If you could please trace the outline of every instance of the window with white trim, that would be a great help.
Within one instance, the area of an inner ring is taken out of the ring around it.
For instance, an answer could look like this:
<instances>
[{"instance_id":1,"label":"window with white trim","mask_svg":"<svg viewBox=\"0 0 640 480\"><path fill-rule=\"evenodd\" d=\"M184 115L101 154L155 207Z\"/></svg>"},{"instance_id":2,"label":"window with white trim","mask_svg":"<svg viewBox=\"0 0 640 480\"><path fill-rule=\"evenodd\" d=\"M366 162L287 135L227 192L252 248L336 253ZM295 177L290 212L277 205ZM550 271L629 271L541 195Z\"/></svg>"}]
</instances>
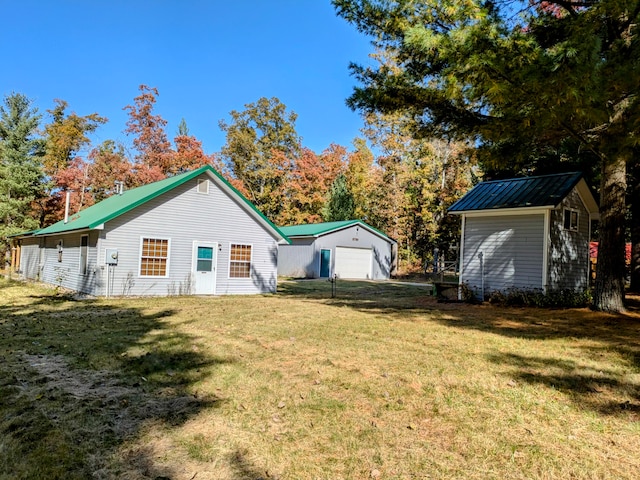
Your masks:
<instances>
[{"instance_id":1,"label":"window with white trim","mask_svg":"<svg viewBox=\"0 0 640 480\"><path fill-rule=\"evenodd\" d=\"M140 276L154 276L163 277L167 276L168 270L169 248L169 239L145 238L141 238Z\"/></svg>"},{"instance_id":2,"label":"window with white trim","mask_svg":"<svg viewBox=\"0 0 640 480\"><path fill-rule=\"evenodd\" d=\"M251 260L252 246L244 244L231 244L230 251L229 278L250 278L251 274Z\"/></svg>"},{"instance_id":3,"label":"window with white trim","mask_svg":"<svg viewBox=\"0 0 640 480\"><path fill-rule=\"evenodd\" d=\"M88 235L82 235L80 243L80 255L79 262L80 274L85 275L88 273L88 239L89 239Z\"/></svg>"},{"instance_id":4,"label":"window with white trim","mask_svg":"<svg viewBox=\"0 0 640 480\"><path fill-rule=\"evenodd\" d=\"M577 210L568 209L564 209L564 229L571 231L578 231L579 213Z\"/></svg>"}]
</instances>

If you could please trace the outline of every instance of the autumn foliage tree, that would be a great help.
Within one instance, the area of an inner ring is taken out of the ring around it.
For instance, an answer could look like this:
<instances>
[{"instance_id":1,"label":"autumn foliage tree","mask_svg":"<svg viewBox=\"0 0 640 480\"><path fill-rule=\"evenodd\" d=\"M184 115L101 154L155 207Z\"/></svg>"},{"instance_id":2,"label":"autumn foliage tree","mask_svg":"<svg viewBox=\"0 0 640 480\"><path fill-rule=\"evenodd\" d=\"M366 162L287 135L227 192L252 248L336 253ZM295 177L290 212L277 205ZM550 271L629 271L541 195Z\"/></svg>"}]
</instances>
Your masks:
<instances>
[{"instance_id":1,"label":"autumn foliage tree","mask_svg":"<svg viewBox=\"0 0 640 480\"><path fill-rule=\"evenodd\" d=\"M234 185L244 194L270 219L277 220L289 200L284 196L290 173L296 160L300 153L301 141L295 129L295 123L297 116L294 112L287 112L286 107L276 98L267 99L263 97L256 102L245 105L245 111L230 111L231 123L221 121L219 125L226 134L226 144L222 147L221 155L226 171L230 176Z\"/></svg>"},{"instance_id":2,"label":"autumn foliage tree","mask_svg":"<svg viewBox=\"0 0 640 480\"><path fill-rule=\"evenodd\" d=\"M129 118L126 124L125 133L133 136L133 145L136 151L133 166L135 174L136 183L140 185L159 180L167 176L167 172L171 171L172 156L171 145L165 130L167 121L159 115L154 114L153 110L159 94L157 88L140 85L140 95L134 98L134 104L125 106L124 110L128 111Z\"/></svg>"},{"instance_id":3,"label":"autumn foliage tree","mask_svg":"<svg viewBox=\"0 0 640 480\"><path fill-rule=\"evenodd\" d=\"M347 148L333 143L319 155L307 148L303 148L301 154L297 157L293 167L288 185L290 206L282 216L282 225L310 223L316 223L322 221L322 211L327 198L327 193L337 176L345 171L348 157Z\"/></svg>"},{"instance_id":4,"label":"autumn foliage tree","mask_svg":"<svg viewBox=\"0 0 640 480\"><path fill-rule=\"evenodd\" d=\"M75 112L67 113L68 103L63 100L56 99L54 108L48 110L52 120L44 127L45 149L43 163L44 171L48 181L44 184L46 192L40 201L41 207L41 214L40 223L44 225L52 223L63 218L65 209L66 195L69 194L71 211L77 211L94 203L92 196L88 193L89 185L88 164L81 155L83 149L88 148L91 141L89 137L99 126L107 122L107 119L95 113L84 116L78 116Z\"/></svg>"}]
</instances>

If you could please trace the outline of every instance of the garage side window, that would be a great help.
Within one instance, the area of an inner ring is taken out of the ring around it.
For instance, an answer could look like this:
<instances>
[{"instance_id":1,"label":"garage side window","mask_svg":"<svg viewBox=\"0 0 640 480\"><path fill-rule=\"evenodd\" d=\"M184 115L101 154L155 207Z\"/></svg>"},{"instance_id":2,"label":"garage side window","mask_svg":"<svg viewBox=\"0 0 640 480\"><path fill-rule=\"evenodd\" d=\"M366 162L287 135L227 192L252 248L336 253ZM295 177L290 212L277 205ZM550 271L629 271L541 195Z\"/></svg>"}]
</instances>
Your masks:
<instances>
[{"instance_id":1,"label":"garage side window","mask_svg":"<svg viewBox=\"0 0 640 480\"><path fill-rule=\"evenodd\" d=\"M142 238L140 269L140 276L158 276L163 277L167 275L168 258L169 250L169 239Z\"/></svg>"},{"instance_id":2,"label":"garage side window","mask_svg":"<svg viewBox=\"0 0 640 480\"><path fill-rule=\"evenodd\" d=\"M230 251L230 261L229 274L230 278L250 278L251 266L251 259L252 247L251 245L237 244L231 244Z\"/></svg>"}]
</instances>

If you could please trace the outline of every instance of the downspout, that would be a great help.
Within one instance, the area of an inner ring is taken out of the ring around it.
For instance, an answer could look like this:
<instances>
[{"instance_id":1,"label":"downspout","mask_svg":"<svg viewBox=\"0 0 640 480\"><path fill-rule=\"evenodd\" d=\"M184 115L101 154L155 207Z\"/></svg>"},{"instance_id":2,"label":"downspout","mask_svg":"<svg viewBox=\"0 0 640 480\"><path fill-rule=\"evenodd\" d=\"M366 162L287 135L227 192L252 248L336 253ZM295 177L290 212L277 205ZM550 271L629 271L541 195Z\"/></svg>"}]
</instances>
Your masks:
<instances>
[{"instance_id":1,"label":"downspout","mask_svg":"<svg viewBox=\"0 0 640 480\"><path fill-rule=\"evenodd\" d=\"M547 292L549 280L548 276L549 274L549 264L550 232L551 210L547 209L544 214L544 222L543 245L542 287L543 294L546 294Z\"/></svg>"},{"instance_id":2,"label":"downspout","mask_svg":"<svg viewBox=\"0 0 640 480\"><path fill-rule=\"evenodd\" d=\"M459 281L458 296L458 300L462 300L462 285L464 281L463 279L464 257L464 245L465 233L466 219L466 215L462 214L461 223L461 236L458 263L459 261Z\"/></svg>"}]
</instances>

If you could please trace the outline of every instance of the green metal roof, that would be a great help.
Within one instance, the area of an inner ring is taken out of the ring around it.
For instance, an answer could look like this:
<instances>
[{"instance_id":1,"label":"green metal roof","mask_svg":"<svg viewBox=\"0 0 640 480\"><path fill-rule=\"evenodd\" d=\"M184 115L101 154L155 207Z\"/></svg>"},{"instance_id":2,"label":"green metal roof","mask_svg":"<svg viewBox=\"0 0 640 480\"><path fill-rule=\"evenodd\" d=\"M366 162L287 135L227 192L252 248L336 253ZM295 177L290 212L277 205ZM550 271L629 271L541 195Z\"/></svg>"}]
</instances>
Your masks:
<instances>
[{"instance_id":1,"label":"green metal roof","mask_svg":"<svg viewBox=\"0 0 640 480\"><path fill-rule=\"evenodd\" d=\"M93 229L165 193L206 172L212 174L220 181L220 185L234 193L256 214L283 239L288 241L285 235L248 200L230 184L210 165L206 165L195 170L171 177L116 194L98 203L70 216L67 223L62 220L50 226L34 232L36 236L56 234L79 230Z\"/></svg>"},{"instance_id":2,"label":"green metal roof","mask_svg":"<svg viewBox=\"0 0 640 480\"><path fill-rule=\"evenodd\" d=\"M348 220L346 221L339 221L297 225L280 227L280 231L288 237L316 237L357 224L389 240L394 241L382 232L368 225L360 220Z\"/></svg>"},{"instance_id":3,"label":"green metal roof","mask_svg":"<svg viewBox=\"0 0 640 480\"><path fill-rule=\"evenodd\" d=\"M578 183L583 176L580 172L567 173L481 182L472 189L447 210L451 213L458 213L474 211L516 208L543 207L555 207L563 200Z\"/></svg>"}]
</instances>

